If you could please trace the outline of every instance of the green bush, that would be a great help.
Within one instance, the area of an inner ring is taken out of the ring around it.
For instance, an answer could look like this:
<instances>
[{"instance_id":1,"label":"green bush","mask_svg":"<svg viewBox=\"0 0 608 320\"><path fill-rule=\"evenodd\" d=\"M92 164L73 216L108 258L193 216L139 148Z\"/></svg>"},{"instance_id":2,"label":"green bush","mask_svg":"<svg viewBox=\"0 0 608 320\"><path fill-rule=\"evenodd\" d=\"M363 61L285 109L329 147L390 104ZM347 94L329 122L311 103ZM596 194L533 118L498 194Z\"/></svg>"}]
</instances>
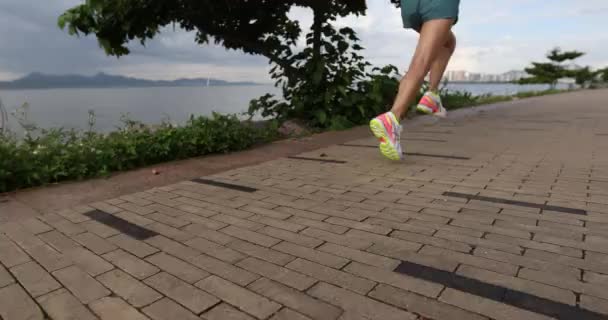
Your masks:
<instances>
[{"instance_id":1,"label":"green bush","mask_svg":"<svg viewBox=\"0 0 608 320\"><path fill-rule=\"evenodd\" d=\"M4 192L32 186L37 186L67 180L104 176L112 172L126 170L167 161L199 156L214 153L225 153L247 148L255 144L275 138L276 127L271 124L260 127L248 122L242 122L234 116L215 114L211 117L193 117L183 126L173 126L165 122L154 129L134 121L128 121L118 130L107 134L97 133L90 130L85 132L81 131L57 129L28 131L23 139L18 139L13 135L8 134L0 135L0 192Z\"/></svg>"}]
</instances>

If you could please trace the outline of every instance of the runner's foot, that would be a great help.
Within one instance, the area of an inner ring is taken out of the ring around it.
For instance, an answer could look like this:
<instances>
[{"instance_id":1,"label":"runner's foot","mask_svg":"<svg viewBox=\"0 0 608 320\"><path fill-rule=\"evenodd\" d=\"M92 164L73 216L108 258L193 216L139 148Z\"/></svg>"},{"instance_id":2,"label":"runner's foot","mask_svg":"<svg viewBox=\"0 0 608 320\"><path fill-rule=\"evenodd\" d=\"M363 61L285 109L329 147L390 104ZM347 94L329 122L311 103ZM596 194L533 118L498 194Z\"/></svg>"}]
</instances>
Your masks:
<instances>
[{"instance_id":1,"label":"runner's foot","mask_svg":"<svg viewBox=\"0 0 608 320\"><path fill-rule=\"evenodd\" d=\"M403 154L400 139L400 135L402 128L394 114L391 112L387 112L375 118L370 121L370 128L375 137L379 139L380 143L379 147L382 154L388 159L397 161L403 159Z\"/></svg>"},{"instance_id":2,"label":"runner's foot","mask_svg":"<svg viewBox=\"0 0 608 320\"><path fill-rule=\"evenodd\" d=\"M422 98L417 106L417 110L423 113L427 114L431 114L435 116L443 118L447 116L447 110L443 107L440 96L436 92L427 91Z\"/></svg>"}]
</instances>

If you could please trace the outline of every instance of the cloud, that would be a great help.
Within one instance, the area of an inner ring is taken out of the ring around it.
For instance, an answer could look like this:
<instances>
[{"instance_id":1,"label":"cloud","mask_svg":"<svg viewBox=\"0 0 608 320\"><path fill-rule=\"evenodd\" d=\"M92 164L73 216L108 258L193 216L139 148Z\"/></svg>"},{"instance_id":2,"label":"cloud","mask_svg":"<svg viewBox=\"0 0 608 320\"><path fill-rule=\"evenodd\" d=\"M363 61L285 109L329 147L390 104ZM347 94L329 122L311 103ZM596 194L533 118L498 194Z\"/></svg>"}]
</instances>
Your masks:
<instances>
[{"instance_id":1,"label":"cloud","mask_svg":"<svg viewBox=\"0 0 608 320\"><path fill-rule=\"evenodd\" d=\"M217 45L199 45L194 42L194 34L166 27L159 36L142 47L132 43L132 55L118 59L105 56L93 37L72 38L56 26L57 16L67 9L82 2L82 0L58 0L48 1L41 5L39 0L1 0L0 5L0 79L12 79L30 72L93 74L102 71L154 79L168 79L211 76L231 80L269 81L267 60L263 57L247 55L237 51L228 51ZM605 0L556 0L548 7L545 0L518 0L502 1L469 0L461 2L461 18L455 29L458 39L458 49L448 68L453 70L464 69L475 72L499 73L514 69L522 69L534 60L542 60L549 49L559 45L566 49L576 49L589 53L578 61L578 64L604 68L608 63L608 52L603 44L608 42L608 36L600 26L608 19L608 5ZM375 65L395 64L403 71L407 68L418 39L416 32L403 30L400 12L386 0L368 1L369 8L367 16L354 16L338 19L336 26L351 26L357 31L365 48L364 55ZM302 28L307 29L313 20L310 10L295 7L289 15L301 21ZM304 46L304 41L300 40L299 45Z\"/></svg>"}]
</instances>

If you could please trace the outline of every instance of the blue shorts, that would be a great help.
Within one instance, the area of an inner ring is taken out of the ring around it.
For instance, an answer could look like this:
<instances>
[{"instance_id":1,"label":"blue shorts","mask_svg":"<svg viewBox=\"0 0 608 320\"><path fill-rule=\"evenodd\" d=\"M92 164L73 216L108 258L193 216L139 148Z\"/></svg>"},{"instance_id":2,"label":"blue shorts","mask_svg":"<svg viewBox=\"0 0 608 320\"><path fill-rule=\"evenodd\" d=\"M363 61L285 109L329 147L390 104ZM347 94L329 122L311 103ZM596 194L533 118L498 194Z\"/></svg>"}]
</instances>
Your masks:
<instances>
[{"instance_id":1,"label":"blue shorts","mask_svg":"<svg viewBox=\"0 0 608 320\"><path fill-rule=\"evenodd\" d=\"M417 31L421 29L423 23L430 20L441 19L454 19L454 25L458 20L460 0L401 0L401 10L404 27L413 29Z\"/></svg>"}]
</instances>

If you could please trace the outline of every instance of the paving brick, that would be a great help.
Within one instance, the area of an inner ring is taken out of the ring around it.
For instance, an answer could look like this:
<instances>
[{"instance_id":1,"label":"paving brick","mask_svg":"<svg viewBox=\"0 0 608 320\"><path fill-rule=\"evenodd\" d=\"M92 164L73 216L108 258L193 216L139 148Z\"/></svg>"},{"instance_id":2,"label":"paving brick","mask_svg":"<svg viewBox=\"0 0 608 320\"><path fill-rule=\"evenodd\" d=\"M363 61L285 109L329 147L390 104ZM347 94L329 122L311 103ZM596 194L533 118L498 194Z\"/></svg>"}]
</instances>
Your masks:
<instances>
[{"instance_id":1,"label":"paving brick","mask_svg":"<svg viewBox=\"0 0 608 320\"><path fill-rule=\"evenodd\" d=\"M110 293L105 287L79 268L74 266L72 266L54 272L51 274L60 282L83 303L86 304L109 295Z\"/></svg>"},{"instance_id":2,"label":"paving brick","mask_svg":"<svg viewBox=\"0 0 608 320\"><path fill-rule=\"evenodd\" d=\"M376 214L368 211L359 210L355 208L349 208L347 211L342 208L336 208L341 210L332 209L328 204L324 204L321 206L316 206L307 210L332 217L335 217L347 219L355 221L362 221L371 216Z\"/></svg>"},{"instance_id":3,"label":"paving brick","mask_svg":"<svg viewBox=\"0 0 608 320\"><path fill-rule=\"evenodd\" d=\"M99 319L91 313L84 305L65 289L61 289L37 298L37 302L41 306L51 319L58 320L94 320Z\"/></svg>"},{"instance_id":4,"label":"paving brick","mask_svg":"<svg viewBox=\"0 0 608 320\"><path fill-rule=\"evenodd\" d=\"M602 274L597 273L589 271L585 271L583 275L583 280L587 282L592 283L604 285L608 286L608 275Z\"/></svg>"},{"instance_id":5,"label":"paving brick","mask_svg":"<svg viewBox=\"0 0 608 320\"><path fill-rule=\"evenodd\" d=\"M436 222L432 222L412 219L405 224L421 227L431 228L436 230L440 230L450 232L461 234L473 237L482 237L485 232L468 228L465 228L447 224Z\"/></svg>"},{"instance_id":6,"label":"paving brick","mask_svg":"<svg viewBox=\"0 0 608 320\"><path fill-rule=\"evenodd\" d=\"M267 227L257 232L252 231L233 226L230 226L220 230L225 233L233 237L253 243L266 247L270 247L280 242L280 240L274 237L274 233L270 232L265 232L266 228L270 228L273 230L277 230L277 234L282 232L289 233L289 231Z\"/></svg>"},{"instance_id":7,"label":"paving brick","mask_svg":"<svg viewBox=\"0 0 608 320\"><path fill-rule=\"evenodd\" d=\"M79 247L66 252L65 255L67 258L74 262L75 265L92 276L96 276L100 274L104 273L114 268L114 266L103 259L99 256L81 247Z\"/></svg>"},{"instance_id":8,"label":"paving brick","mask_svg":"<svg viewBox=\"0 0 608 320\"><path fill-rule=\"evenodd\" d=\"M97 277L96 279L113 292L125 300L131 305L137 308L150 304L157 300L161 299L162 295L152 289L141 282L122 271L118 270L113 270Z\"/></svg>"},{"instance_id":9,"label":"paving brick","mask_svg":"<svg viewBox=\"0 0 608 320\"><path fill-rule=\"evenodd\" d=\"M595 243L587 241L585 242L578 241L550 236L546 235L536 234L533 239L544 243L549 243L567 247L574 248L608 254L608 248L606 245L608 241L605 241L605 243Z\"/></svg>"},{"instance_id":10,"label":"paving brick","mask_svg":"<svg viewBox=\"0 0 608 320\"><path fill-rule=\"evenodd\" d=\"M231 282L215 276L211 276L198 282L196 286L206 291L240 309L259 318L264 319L268 317L280 309L281 305L269 300L268 299L242 287Z\"/></svg>"},{"instance_id":11,"label":"paving brick","mask_svg":"<svg viewBox=\"0 0 608 320\"><path fill-rule=\"evenodd\" d=\"M300 233L308 237L314 238L317 242L311 242L309 246L311 247L315 247L321 244L325 241L345 246L356 249L364 249L370 247L373 243L369 240L356 237L348 234L340 235L325 231L309 227ZM292 242L290 239L283 239ZM294 242L301 245L304 245L300 243Z\"/></svg>"},{"instance_id":12,"label":"paving brick","mask_svg":"<svg viewBox=\"0 0 608 320\"><path fill-rule=\"evenodd\" d=\"M38 235L38 237L58 251L63 252L78 248L80 245L74 241L62 234L57 231L52 231Z\"/></svg>"},{"instance_id":13,"label":"paving brick","mask_svg":"<svg viewBox=\"0 0 608 320\"><path fill-rule=\"evenodd\" d=\"M471 245L464 243L452 241L445 239L417 234L403 231L395 231L391 233L391 237L395 238L409 241L421 244L430 245L443 248L450 250L462 252L468 252L472 249Z\"/></svg>"},{"instance_id":14,"label":"paving brick","mask_svg":"<svg viewBox=\"0 0 608 320\"><path fill-rule=\"evenodd\" d=\"M309 211L292 208L284 206L280 206L276 208L273 210L293 215L292 219L298 217L296 218L301 218L320 221L325 220L328 216L324 214L317 213Z\"/></svg>"},{"instance_id":15,"label":"paving brick","mask_svg":"<svg viewBox=\"0 0 608 320\"><path fill-rule=\"evenodd\" d=\"M439 300L441 301L469 311L487 316L493 319L502 320L524 319L529 320L548 320L552 318L535 313L516 308L505 304L456 290L448 288L440 295Z\"/></svg>"},{"instance_id":16,"label":"paving brick","mask_svg":"<svg viewBox=\"0 0 608 320\"><path fill-rule=\"evenodd\" d=\"M254 258L247 258L236 265L251 272L252 272L299 290L304 290L312 286L316 281L315 279L282 267Z\"/></svg>"},{"instance_id":17,"label":"paving brick","mask_svg":"<svg viewBox=\"0 0 608 320\"><path fill-rule=\"evenodd\" d=\"M74 236L73 239L77 242L84 246L96 254L101 255L117 249L118 247L104 239L92 233L86 232Z\"/></svg>"},{"instance_id":18,"label":"paving brick","mask_svg":"<svg viewBox=\"0 0 608 320\"><path fill-rule=\"evenodd\" d=\"M79 226L81 226L88 231L97 235L103 238L108 238L119 234L121 233L117 230L96 221L90 220L79 224Z\"/></svg>"},{"instance_id":19,"label":"paving brick","mask_svg":"<svg viewBox=\"0 0 608 320\"><path fill-rule=\"evenodd\" d=\"M579 306L584 309L603 314L608 316L608 300L606 300L586 295L582 294L580 298Z\"/></svg>"},{"instance_id":20,"label":"paving brick","mask_svg":"<svg viewBox=\"0 0 608 320\"><path fill-rule=\"evenodd\" d=\"M562 228L540 226L515 223L507 221L497 220L495 225L506 228L524 230L535 233L538 233L556 236L576 240L582 240L582 233L577 232L569 229L577 227L569 225L562 225L561 224Z\"/></svg>"},{"instance_id":21,"label":"paving brick","mask_svg":"<svg viewBox=\"0 0 608 320\"><path fill-rule=\"evenodd\" d=\"M237 240L239 241L234 241L228 244L228 247L245 254L263 260L279 265L283 266L295 259L293 256L271 249L260 246L245 241Z\"/></svg>"},{"instance_id":22,"label":"paving brick","mask_svg":"<svg viewBox=\"0 0 608 320\"><path fill-rule=\"evenodd\" d=\"M364 231L378 234L385 235L389 234L393 229L382 226L375 225L363 222L359 222L335 217L330 217L324 221L329 223L343 226Z\"/></svg>"},{"instance_id":23,"label":"paving brick","mask_svg":"<svg viewBox=\"0 0 608 320\"><path fill-rule=\"evenodd\" d=\"M255 231L261 229L264 225L256 222L235 217L230 215L224 214L219 214L210 218L239 228Z\"/></svg>"},{"instance_id":24,"label":"paving brick","mask_svg":"<svg viewBox=\"0 0 608 320\"><path fill-rule=\"evenodd\" d=\"M438 215L428 214L424 214L416 211L412 211L407 207L404 209L395 209L389 208L382 211L381 217L390 220L394 220L400 222L404 222L410 219L414 219L423 221L434 222L445 224L449 222L450 218ZM455 214L449 214L451 218ZM387 215L383 214L386 213Z\"/></svg>"},{"instance_id":25,"label":"paving brick","mask_svg":"<svg viewBox=\"0 0 608 320\"><path fill-rule=\"evenodd\" d=\"M112 297L105 297L94 302L90 304L91 310L102 320L147 320L150 319L139 312L139 311L131 306L121 299Z\"/></svg>"},{"instance_id":26,"label":"paving brick","mask_svg":"<svg viewBox=\"0 0 608 320\"><path fill-rule=\"evenodd\" d=\"M200 320L200 318L195 315L191 312L178 304L167 298L164 298L142 309L142 312L152 319L155 320L172 320L177 319L182 320Z\"/></svg>"},{"instance_id":27,"label":"paving brick","mask_svg":"<svg viewBox=\"0 0 608 320\"><path fill-rule=\"evenodd\" d=\"M29 256L21 249L4 235L0 233L0 262L7 267L11 268L10 267L24 263L30 260Z\"/></svg>"},{"instance_id":28,"label":"paving brick","mask_svg":"<svg viewBox=\"0 0 608 320\"><path fill-rule=\"evenodd\" d=\"M49 246L44 244L26 250L29 255L49 272L57 270L68 266L72 264L72 261L64 256L64 255L56 251Z\"/></svg>"},{"instance_id":29,"label":"paving brick","mask_svg":"<svg viewBox=\"0 0 608 320\"><path fill-rule=\"evenodd\" d=\"M422 254L440 256L448 260L465 264L496 272L507 275L516 275L518 270L517 266L509 263L505 263L497 261L474 256L469 254L465 254L452 251L430 246L425 246L418 252Z\"/></svg>"},{"instance_id":30,"label":"paving brick","mask_svg":"<svg viewBox=\"0 0 608 320\"><path fill-rule=\"evenodd\" d=\"M41 267L36 263L30 260L30 262L10 268L12 273L26 290L27 290L32 297L37 297L45 294L57 289L61 288L61 285L49 274ZM0 281L0 287L4 286L3 284L2 286ZM0 274L0 279L3 277ZM10 284L5 282L4 284Z\"/></svg>"},{"instance_id":31,"label":"paving brick","mask_svg":"<svg viewBox=\"0 0 608 320\"><path fill-rule=\"evenodd\" d=\"M287 221L304 226L306 226L338 234L342 234L346 232L349 228L342 226L332 224L320 221L295 216L288 219Z\"/></svg>"},{"instance_id":32,"label":"paving brick","mask_svg":"<svg viewBox=\"0 0 608 320\"><path fill-rule=\"evenodd\" d=\"M79 206L68 209L57 211L57 214L74 223L79 223L90 220L90 218L82 214L93 210L95 209L91 207L86 205L81 205L83 206Z\"/></svg>"},{"instance_id":33,"label":"paving brick","mask_svg":"<svg viewBox=\"0 0 608 320\"><path fill-rule=\"evenodd\" d=\"M480 257L517 265L555 274L561 276L567 276L576 279L580 277L580 270L578 269L548 262L541 260L508 253L496 250L479 247L474 250L473 254Z\"/></svg>"},{"instance_id":34,"label":"paving brick","mask_svg":"<svg viewBox=\"0 0 608 320\"><path fill-rule=\"evenodd\" d=\"M29 232L36 235L37 234L48 232L53 230L53 228L36 218L31 218L20 221L19 220L19 224Z\"/></svg>"},{"instance_id":35,"label":"paving brick","mask_svg":"<svg viewBox=\"0 0 608 320\"><path fill-rule=\"evenodd\" d=\"M455 270L459 263L441 256L421 254L410 250L403 250L393 246L380 244L376 244L366 250L376 254L393 258L403 261L407 261L451 272Z\"/></svg>"},{"instance_id":36,"label":"paving brick","mask_svg":"<svg viewBox=\"0 0 608 320\"><path fill-rule=\"evenodd\" d=\"M186 213L179 217L194 224L197 224L213 230L217 230L226 227L228 224L218 221L210 219L206 217L202 217L194 214ZM215 216L216 213L211 214Z\"/></svg>"},{"instance_id":37,"label":"paving brick","mask_svg":"<svg viewBox=\"0 0 608 320\"><path fill-rule=\"evenodd\" d=\"M594 252L587 251L585 254L584 260L595 264L604 264L608 263L608 255ZM608 272L602 272L604 273L608 273Z\"/></svg>"},{"instance_id":38,"label":"paving brick","mask_svg":"<svg viewBox=\"0 0 608 320\"><path fill-rule=\"evenodd\" d=\"M155 203L153 204L147 205L147 208L149 208L156 211L156 212L161 213L167 216L174 217L181 217L185 212L175 208L168 206L160 204ZM148 216L148 218L155 219L153 218ZM158 220L162 223L163 221Z\"/></svg>"},{"instance_id":39,"label":"paving brick","mask_svg":"<svg viewBox=\"0 0 608 320\"><path fill-rule=\"evenodd\" d=\"M318 250L351 260L369 265L392 270L399 265L400 261L371 253L350 248L329 243L325 243L325 244L318 248ZM324 263L318 262L322 264Z\"/></svg>"},{"instance_id":40,"label":"paving brick","mask_svg":"<svg viewBox=\"0 0 608 320\"><path fill-rule=\"evenodd\" d=\"M206 272L186 262L174 257L164 253L165 252L160 252L149 257L145 260L156 266L162 270L175 276L186 282L190 283L194 283L210 275Z\"/></svg>"},{"instance_id":41,"label":"paving brick","mask_svg":"<svg viewBox=\"0 0 608 320\"><path fill-rule=\"evenodd\" d=\"M305 316L292 310L285 308L275 314L270 320L311 320L311 318Z\"/></svg>"},{"instance_id":42,"label":"paving brick","mask_svg":"<svg viewBox=\"0 0 608 320\"><path fill-rule=\"evenodd\" d=\"M518 277L550 285L557 287L600 298L608 299L608 291L605 286L589 283L585 283L575 279L571 279L556 277L554 275L530 269L522 268L518 274Z\"/></svg>"},{"instance_id":43,"label":"paving brick","mask_svg":"<svg viewBox=\"0 0 608 320\"><path fill-rule=\"evenodd\" d=\"M189 224L190 224L190 222L185 220L178 217L173 217L162 213L157 212L146 215L146 218L151 219L175 228L180 228Z\"/></svg>"},{"instance_id":44,"label":"paving brick","mask_svg":"<svg viewBox=\"0 0 608 320\"><path fill-rule=\"evenodd\" d=\"M151 201L144 198L142 197L147 195L146 194L131 194L127 195L124 195L118 198L141 206L145 206L153 203Z\"/></svg>"},{"instance_id":45,"label":"paving brick","mask_svg":"<svg viewBox=\"0 0 608 320\"><path fill-rule=\"evenodd\" d=\"M11 222L13 223L7 223L0 225L0 232L4 233L14 242L23 249L27 251L32 248L39 246L44 245L44 242L21 226L17 223Z\"/></svg>"},{"instance_id":46,"label":"paving brick","mask_svg":"<svg viewBox=\"0 0 608 320\"><path fill-rule=\"evenodd\" d=\"M373 281L390 285L433 298L437 297L443 288L443 286L438 284L422 280L397 273L396 273L391 270L382 269L354 262L344 268L343 270L350 273Z\"/></svg>"},{"instance_id":47,"label":"paving brick","mask_svg":"<svg viewBox=\"0 0 608 320\"><path fill-rule=\"evenodd\" d=\"M376 217L372 217L365 220L364 222L374 225L382 226L387 228L404 231L412 232L431 236L436 231L435 229L422 226L418 226L410 224L393 221L382 219Z\"/></svg>"},{"instance_id":48,"label":"paving brick","mask_svg":"<svg viewBox=\"0 0 608 320\"><path fill-rule=\"evenodd\" d=\"M555 301L570 305L576 305L576 298L573 292L531 281L523 280L519 278L508 276L493 272L465 265L461 265L458 269L456 273L466 277L476 279L484 283L488 283L507 288Z\"/></svg>"},{"instance_id":49,"label":"paving brick","mask_svg":"<svg viewBox=\"0 0 608 320\"><path fill-rule=\"evenodd\" d=\"M523 250L520 246L510 244L491 240L473 237L463 235L444 231L439 231L433 236L436 237L441 238L452 241L457 241L469 244L475 247L480 246L491 248L499 250L516 254L521 254Z\"/></svg>"},{"instance_id":50,"label":"paving brick","mask_svg":"<svg viewBox=\"0 0 608 320\"><path fill-rule=\"evenodd\" d=\"M39 307L18 284L13 284L0 289L0 317L7 320L42 320L44 317Z\"/></svg>"},{"instance_id":51,"label":"paving brick","mask_svg":"<svg viewBox=\"0 0 608 320\"><path fill-rule=\"evenodd\" d=\"M430 319L456 319L479 320L483 320L487 318L471 312L443 303L437 301L414 293L398 289L388 285L380 284L373 291L369 293L369 296L386 303L419 314L424 317Z\"/></svg>"},{"instance_id":52,"label":"paving brick","mask_svg":"<svg viewBox=\"0 0 608 320\"><path fill-rule=\"evenodd\" d=\"M200 251L193 248L185 245L180 242L175 241L159 235L145 240L146 243L154 247L179 258L185 260L199 255L202 253Z\"/></svg>"},{"instance_id":53,"label":"paving brick","mask_svg":"<svg viewBox=\"0 0 608 320\"><path fill-rule=\"evenodd\" d=\"M105 202L109 203L110 204L114 205L126 202L125 200L118 198L113 198L115 199L106 200Z\"/></svg>"},{"instance_id":54,"label":"paving brick","mask_svg":"<svg viewBox=\"0 0 608 320\"><path fill-rule=\"evenodd\" d=\"M15 280L7 270L0 264L0 288L4 287L15 282Z\"/></svg>"},{"instance_id":55,"label":"paving brick","mask_svg":"<svg viewBox=\"0 0 608 320\"><path fill-rule=\"evenodd\" d=\"M123 209L115 206L106 202L96 202L88 205L92 207L92 208L101 210L108 213L113 214L123 211ZM120 202L123 203L125 202Z\"/></svg>"},{"instance_id":56,"label":"paving brick","mask_svg":"<svg viewBox=\"0 0 608 320\"><path fill-rule=\"evenodd\" d=\"M188 240L185 244L195 249L208 255L216 258L230 263L234 263L241 260L245 258L245 255L228 247L220 245L205 239L201 238L193 238L195 239Z\"/></svg>"},{"instance_id":57,"label":"paving brick","mask_svg":"<svg viewBox=\"0 0 608 320\"><path fill-rule=\"evenodd\" d=\"M333 320L338 318L343 311L332 305L313 298L299 291L265 278L260 278L248 286L248 289L301 313L313 319L324 320Z\"/></svg>"},{"instance_id":58,"label":"paving brick","mask_svg":"<svg viewBox=\"0 0 608 320\"><path fill-rule=\"evenodd\" d=\"M257 215L249 218L251 220L273 227L293 232L299 232L307 226L294 223L287 221Z\"/></svg>"},{"instance_id":59,"label":"paving brick","mask_svg":"<svg viewBox=\"0 0 608 320\"><path fill-rule=\"evenodd\" d=\"M284 241L277 245L272 248L274 249L287 254L308 260L327 266L337 269L340 269L350 261L336 255L305 247L297 245Z\"/></svg>"},{"instance_id":60,"label":"paving brick","mask_svg":"<svg viewBox=\"0 0 608 320\"><path fill-rule=\"evenodd\" d=\"M114 213L115 216L125 220L132 223L140 226L144 226L144 227L149 225L155 223L155 220L152 220L138 214L131 212L127 211L123 211L115 214Z\"/></svg>"},{"instance_id":61,"label":"paving brick","mask_svg":"<svg viewBox=\"0 0 608 320\"><path fill-rule=\"evenodd\" d=\"M196 236L221 244L225 245L231 242L236 240L235 238L214 230L198 224L192 224L183 228L183 230Z\"/></svg>"},{"instance_id":62,"label":"paving brick","mask_svg":"<svg viewBox=\"0 0 608 320\"><path fill-rule=\"evenodd\" d=\"M201 316L204 320L254 320L254 318L250 316L245 313L238 310L225 303L221 303L216 306Z\"/></svg>"},{"instance_id":63,"label":"paving brick","mask_svg":"<svg viewBox=\"0 0 608 320\"><path fill-rule=\"evenodd\" d=\"M496 234L504 235L518 238L529 239L531 238L531 233L526 231L520 230L515 229L507 227L501 227L500 223L492 225L487 225L465 220L460 220L456 219L452 221L451 220L450 225L466 228L474 229L483 232L490 232Z\"/></svg>"},{"instance_id":64,"label":"paving brick","mask_svg":"<svg viewBox=\"0 0 608 320\"><path fill-rule=\"evenodd\" d=\"M39 217L42 221L47 223L60 232L69 236L75 235L87 231L80 225L72 222L58 215L54 214L47 214Z\"/></svg>"},{"instance_id":65,"label":"paving brick","mask_svg":"<svg viewBox=\"0 0 608 320\"><path fill-rule=\"evenodd\" d=\"M312 262L302 259L297 259L285 266L288 268L310 276L321 281L325 281L356 292L361 294L365 294L372 289L375 284L373 281L367 280L342 271L331 268Z\"/></svg>"},{"instance_id":66,"label":"paving brick","mask_svg":"<svg viewBox=\"0 0 608 320\"><path fill-rule=\"evenodd\" d=\"M155 210L150 208L138 205L133 203L126 202L124 203L119 204L115 205L117 206L124 210L139 214L140 215L146 215L155 212Z\"/></svg>"},{"instance_id":67,"label":"paving brick","mask_svg":"<svg viewBox=\"0 0 608 320\"><path fill-rule=\"evenodd\" d=\"M233 265L205 255L203 255L189 259L188 262L210 273L221 277L237 284L244 286L254 281L259 278L259 276Z\"/></svg>"},{"instance_id":68,"label":"paving brick","mask_svg":"<svg viewBox=\"0 0 608 320\"><path fill-rule=\"evenodd\" d=\"M501 211L501 216L507 215L510 216L539 219L539 225L543 221L547 221L565 224L577 226L583 226L583 222L581 220L569 218L563 218L545 214L540 215L535 213L524 212L522 211L509 209L505 209Z\"/></svg>"},{"instance_id":69,"label":"paving brick","mask_svg":"<svg viewBox=\"0 0 608 320\"><path fill-rule=\"evenodd\" d=\"M485 237L486 239L498 242L507 243L520 246L525 248L541 250L556 253L561 255L565 255L573 257L582 257L582 251L578 249L570 248L548 243L536 242L538 241L510 237L502 235L491 234L487 234Z\"/></svg>"},{"instance_id":70,"label":"paving brick","mask_svg":"<svg viewBox=\"0 0 608 320\"><path fill-rule=\"evenodd\" d=\"M196 314L199 314L219 302L218 299L167 273L161 272L143 281L148 285L187 308Z\"/></svg>"},{"instance_id":71,"label":"paving brick","mask_svg":"<svg viewBox=\"0 0 608 320\"><path fill-rule=\"evenodd\" d=\"M151 230L156 232L159 234L171 239L178 241L186 241L190 239L196 237L190 233L184 231L167 225L162 223L156 222L145 227Z\"/></svg>"},{"instance_id":72,"label":"paving brick","mask_svg":"<svg viewBox=\"0 0 608 320\"><path fill-rule=\"evenodd\" d=\"M248 206L241 207L240 210L248 211L254 213L258 215L265 216L269 218L272 218L280 220L284 220L290 217L292 215L290 214L278 211L266 209L267 208L261 208L250 205L246 205Z\"/></svg>"},{"instance_id":73,"label":"paving brick","mask_svg":"<svg viewBox=\"0 0 608 320\"><path fill-rule=\"evenodd\" d=\"M119 268L136 278L141 280L159 272L161 270L147 262L136 257L125 251L119 249L119 250L114 251L103 255L103 258L110 262Z\"/></svg>"},{"instance_id":74,"label":"paving brick","mask_svg":"<svg viewBox=\"0 0 608 320\"><path fill-rule=\"evenodd\" d=\"M159 251L159 250L145 243L145 242L134 239L124 234L120 234L115 236L108 239L110 242L124 250L129 252L134 255L140 258L146 257Z\"/></svg>"},{"instance_id":75,"label":"paving brick","mask_svg":"<svg viewBox=\"0 0 608 320\"><path fill-rule=\"evenodd\" d=\"M394 320L417 319L416 315L368 298L344 289L322 282L316 285L307 292L312 296L348 311L349 313L359 315L361 319L380 320Z\"/></svg>"}]
</instances>

